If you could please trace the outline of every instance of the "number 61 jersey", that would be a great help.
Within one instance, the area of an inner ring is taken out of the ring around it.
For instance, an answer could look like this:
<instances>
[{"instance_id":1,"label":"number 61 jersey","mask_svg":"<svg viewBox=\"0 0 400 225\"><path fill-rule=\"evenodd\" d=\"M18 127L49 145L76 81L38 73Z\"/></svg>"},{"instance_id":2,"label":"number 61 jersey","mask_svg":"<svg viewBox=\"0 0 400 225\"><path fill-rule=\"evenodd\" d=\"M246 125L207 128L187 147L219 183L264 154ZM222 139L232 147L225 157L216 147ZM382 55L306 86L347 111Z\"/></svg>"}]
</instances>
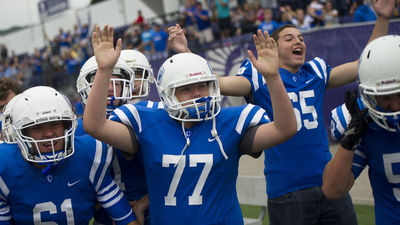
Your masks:
<instances>
[{"instance_id":1,"label":"number 61 jersey","mask_svg":"<svg viewBox=\"0 0 400 225\"><path fill-rule=\"evenodd\" d=\"M23 159L17 144L0 144L0 224L60 224L71 225L88 224L94 214L94 206L98 201L115 220L117 224L126 224L135 219L128 202L110 175L109 168L112 158L112 149L108 149L108 146L87 135L75 137L75 151L73 155L66 159L46 174L42 174L42 170Z\"/></svg>"},{"instance_id":2,"label":"number 61 jersey","mask_svg":"<svg viewBox=\"0 0 400 225\"><path fill-rule=\"evenodd\" d=\"M151 224L180 225L228 224L232 225L243 224L243 219L236 192L236 181L238 173L238 167L240 155L239 144L243 135L250 126L266 123L269 121L263 109L253 105L246 105L237 107L223 108L215 119L217 132L223 146L224 151L222 151L217 141L212 135L213 120L201 121L185 131L186 135L190 140L188 147L184 149L187 142L184 136L181 122L172 119L164 109L154 109L136 105L127 104L115 110L110 119L121 122L133 128L139 141L149 193Z\"/></svg>"}]
</instances>

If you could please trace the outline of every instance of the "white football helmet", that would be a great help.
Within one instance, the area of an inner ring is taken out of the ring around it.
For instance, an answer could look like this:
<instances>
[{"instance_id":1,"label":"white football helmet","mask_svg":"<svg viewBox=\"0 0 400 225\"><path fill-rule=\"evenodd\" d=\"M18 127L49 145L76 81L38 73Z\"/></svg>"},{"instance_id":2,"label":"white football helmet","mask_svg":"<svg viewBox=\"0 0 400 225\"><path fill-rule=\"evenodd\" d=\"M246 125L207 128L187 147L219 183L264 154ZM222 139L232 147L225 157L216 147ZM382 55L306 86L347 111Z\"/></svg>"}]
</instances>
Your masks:
<instances>
[{"instance_id":1,"label":"white football helmet","mask_svg":"<svg viewBox=\"0 0 400 225\"><path fill-rule=\"evenodd\" d=\"M145 55L140 52L136 50L131 49L127 49L121 51L120 59L126 62L129 67L133 70L134 74L134 86L131 100L128 102L136 103L148 97L150 90L150 86L154 81L154 77L152 68L147 59ZM140 83L140 85L136 84Z\"/></svg>"},{"instance_id":2,"label":"white football helmet","mask_svg":"<svg viewBox=\"0 0 400 225\"><path fill-rule=\"evenodd\" d=\"M400 36L394 35L388 35L376 39L368 44L363 51L360 58L358 72L358 79L361 98L363 103L369 109L369 114L376 123L388 131L396 132L400 132L400 111L392 112L385 111L377 104L376 96L390 95L400 93Z\"/></svg>"},{"instance_id":3,"label":"white football helmet","mask_svg":"<svg viewBox=\"0 0 400 225\"><path fill-rule=\"evenodd\" d=\"M12 130L11 121L11 114L13 105L16 100L20 95L19 93L18 95L14 96L7 104L4 109L2 120L2 132L1 130L2 137L5 142L9 144L12 144L17 143L15 136L16 138L16 136L13 129Z\"/></svg>"},{"instance_id":4,"label":"white football helmet","mask_svg":"<svg viewBox=\"0 0 400 225\"><path fill-rule=\"evenodd\" d=\"M114 109L121 105L126 103L132 96L133 83L134 79L133 72L125 62L120 58L115 65L113 69L113 75L119 76L122 78L111 78L111 80L114 90L113 96L107 98L111 103L107 107L107 116L109 116ZM97 69L97 63L94 55L88 59L82 67L76 83L78 93L81 95L83 105L86 104L94 79ZM117 82L122 82L122 94L116 93L116 87ZM114 105L113 101L118 99L121 100L118 105Z\"/></svg>"},{"instance_id":5,"label":"white football helmet","mask_svg":"<svg viewBox=\"0 0 400 225\"><path fill-rule=\"evenodd\" d=\"M219 113L220 109L220 100L221 102L219 83L208 62L202 57L192 53L180 53L169 58L164 62L159 70L157 77L157 85L158 93L165 106L167 111L172 118L182 121L198 121L212 119ZM175 95L176 88L187 85L198 83L207 81L209 90L209 97L203 97L182 102L179 102Z\"/></svg>"},{"instance_id":6,"label":"white football helmet","mask_svg":"<svg viewBox=\"0 0 400 225\"><path fill-rule=\"evenodd\" d=\"M76 116L70 103L66 97L51 87L42 86L38 86L26 90L16 98L12 107L10 115L11 125L20 150L24 158L28 161L41 164L46 163L56 163L71 156L74 152L74 135L77 124ZM29 127L55 121L63 121L65 127L64 136L40 140L36 140L30 137L25 134L25 129ZM51 142L52 146L52 152L48 153L42 153L37 145L44 142ZM64 149L54 149L54 143L61 140L64 140Z\"/></svg>"}]
</instances>

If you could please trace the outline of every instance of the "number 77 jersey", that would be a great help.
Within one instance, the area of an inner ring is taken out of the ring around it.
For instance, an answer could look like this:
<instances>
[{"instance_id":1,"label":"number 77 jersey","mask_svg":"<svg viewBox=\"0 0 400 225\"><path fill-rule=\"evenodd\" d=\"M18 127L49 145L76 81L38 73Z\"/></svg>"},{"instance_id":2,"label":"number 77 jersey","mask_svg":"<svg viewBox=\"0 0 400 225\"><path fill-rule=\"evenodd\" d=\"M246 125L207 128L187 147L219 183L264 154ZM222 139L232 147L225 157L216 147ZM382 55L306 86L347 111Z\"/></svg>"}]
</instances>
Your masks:
<instances>
[{"instance_id":1,"label":"number 77 jersey","mask_svg":"<svg viewBox=\"0 0 400 225\"><path fill-rule=\"evenodd\" d=\"M269 122L264 110L257 106L247 105L237 107L223 108L216 118L216 128L224 150L224 154L221 150L217 140L211 134L213 120L199 122L189 129L185 129L186 136L190 139L190 145L183 151L187 141L184 136L181 123L171 118L164 109L152 109L139 106L125 105L114 111L115 112L109 119L122 122L128 126L133 127L139 141L149 192L151 223L167 225L188 225L220 224L243 225L243 220L241 210L237 198L236 187L239 159L242 154L239 151L239 143L243 135L249 127Z\"/></svg>"}]
</instances>

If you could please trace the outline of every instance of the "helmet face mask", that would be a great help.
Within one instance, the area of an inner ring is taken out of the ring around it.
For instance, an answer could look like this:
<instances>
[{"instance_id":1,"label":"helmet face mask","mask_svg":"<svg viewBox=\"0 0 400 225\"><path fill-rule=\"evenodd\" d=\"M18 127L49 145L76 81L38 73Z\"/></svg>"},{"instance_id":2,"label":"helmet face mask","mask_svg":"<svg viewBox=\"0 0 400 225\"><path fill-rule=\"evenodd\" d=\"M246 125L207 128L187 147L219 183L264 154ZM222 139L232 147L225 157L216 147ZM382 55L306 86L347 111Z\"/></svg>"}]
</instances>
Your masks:
<instances>
[{"instance_id":1,"label":"helmet face mask","mask_svg":"<svg viewBox=\"0 0 400 225\"><path fill-rule=\"evenodd\" d=\"M107 106L107 116L117 107L122 105L132 98L133 83L134 77L133 71L129 67L123 60L119 60L114 67L112 72L113 76L110 80L111 84L113 88L113 94L106 99L110 102ZM92 86L94 81L94 77L96 73L97 69L97 63L94 56L93 56L85 62L80 71L77 81L77 91L81 96L83 104L86 104ZM117 85L121 87L121 91L118 91ZM113 104L117 100L118 104Z\"/></svg>"},{"instance_id":2,"label":"helmet face mask","mask_svg":"<svg viewBox=\"0 0 400 225\"><path fill-rule=\"evenodd\" d=\"M157 76L157 87L159 95L165 106L167 111L172 118L181 121L200 121L214 118L220 112L220 100L221 100L218 80L211 69L206 60L199 56L191 53L182 53L173 56L165 61L161 67ZM198 84L204 82L208 85L208 96L201 96L197 98L179 101L176 95L177 88L189 85Z\"/></svg>"},{"instance_id":3,"label":"helmet face mask","mask_svg":"<svg viewBox=\"0 0 400 225\"><path fill-rule=\"evenodd\" d=\"M148 97L150 90L150 86L154 81L153 71L151 66L148 61L145 55L138 51L130 49L122 50L121 53L120 59L123 61L133 70L134 76L133 86L131 99L128 101L131 103L136 103L145 99Z\"/></svg>"},{"instance_id":4,"label":"helmet face mask","mask_svg":"<svg viewBox=\"0 0 400 225\"><path fill-rule=\"evenodd\" d=\"M399 73L400 69L400 36L388 35L376 39L366 46L361 55L359 63L358 74L359 90L363 104L368 108L369 114L376 124L391 132L400 132L400 110L394 112L389 109L383 107L379 100L380 99L393 95L400 95L400 77Z\"/></svg>"},{"instance_id":5,"label":"helmet face mask","mask_svg":"<svg viewBox=\"0 0 400 225\"><path fill-rule=\"evenodd\" d=\"M77 124L76 120L76 116L71 105L66 97L57 91L50 87L38 86L29 89L20 94L13 104L10 117L13 133L23 157L28 161L41 164L46 163L56 163L61 161L66 158L70 157L74 152L74 135ZM40 130L47 126L51 128L57 126L54 124L62 125L62 129L54 130L58 137L54 136L47 136L43 135L43 138L36 138L27 136L27 129ZM51 151L40 151L44 143L47 143L47 149L51 148ZM56 149L56 146L60 146L60 149Z\"/></svg>"}]
</instances>

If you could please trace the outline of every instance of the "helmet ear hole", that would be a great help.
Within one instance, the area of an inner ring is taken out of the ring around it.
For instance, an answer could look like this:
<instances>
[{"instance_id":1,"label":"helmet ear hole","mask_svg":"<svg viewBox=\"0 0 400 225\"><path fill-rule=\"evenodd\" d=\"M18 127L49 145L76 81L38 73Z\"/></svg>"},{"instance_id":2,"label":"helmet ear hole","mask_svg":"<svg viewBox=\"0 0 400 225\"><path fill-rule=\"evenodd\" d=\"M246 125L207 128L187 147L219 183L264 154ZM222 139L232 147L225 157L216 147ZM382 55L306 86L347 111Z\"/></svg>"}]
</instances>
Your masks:
<instances>
[{"instance_id":1,"label":"helmet ear hole","mask_svg":"<svg viewBox=\"0 0 400 225\"><path fill-rule=\"evenodd\" d=\"M377 96L388 96L400 93L400 76L398 72L400 69L400 36L396 35L388 35L376 39L369 43L364 49L360 57L358 71L358 79L361 99L366 108L368 108L369 114L376 124L389 131L400 132L400 111L394 112L385 111L384 107L380 106L377 100Z\"/></svg>"}]
</instances>

